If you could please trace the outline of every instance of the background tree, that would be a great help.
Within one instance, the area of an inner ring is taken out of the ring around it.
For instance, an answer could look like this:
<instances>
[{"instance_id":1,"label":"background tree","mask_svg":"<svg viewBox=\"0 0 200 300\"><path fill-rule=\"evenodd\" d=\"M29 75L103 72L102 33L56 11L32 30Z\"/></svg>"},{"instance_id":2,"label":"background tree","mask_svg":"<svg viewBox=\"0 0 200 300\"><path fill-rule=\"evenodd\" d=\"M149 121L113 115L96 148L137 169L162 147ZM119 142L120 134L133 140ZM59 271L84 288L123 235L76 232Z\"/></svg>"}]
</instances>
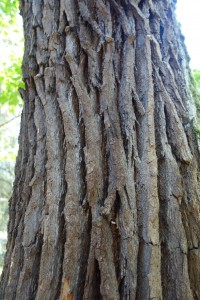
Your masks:
<instances>
[{"instance_id":1,"label":"background tree","mask_svg":"<svg viewBox=\"0 0 200 300\"><path fill-rule=\"evenodd\" d=\"M193 126L195 107L190 88L190 78L184 41L174 16L175 1L120 0L102 1L64 0L66 1L41 1L21 1L21 12L24 20L25 46L23 73L26 89L20 91L24 101L20 138L20 148L16 166L16 173L13 195L10 202L10 215L7 251L1 284L1 298L7 299L200 299L199 279L200 275L199 264L200 260L199 243L200 232L199 215L199 153Z\"/></svg>"}]
</instances>

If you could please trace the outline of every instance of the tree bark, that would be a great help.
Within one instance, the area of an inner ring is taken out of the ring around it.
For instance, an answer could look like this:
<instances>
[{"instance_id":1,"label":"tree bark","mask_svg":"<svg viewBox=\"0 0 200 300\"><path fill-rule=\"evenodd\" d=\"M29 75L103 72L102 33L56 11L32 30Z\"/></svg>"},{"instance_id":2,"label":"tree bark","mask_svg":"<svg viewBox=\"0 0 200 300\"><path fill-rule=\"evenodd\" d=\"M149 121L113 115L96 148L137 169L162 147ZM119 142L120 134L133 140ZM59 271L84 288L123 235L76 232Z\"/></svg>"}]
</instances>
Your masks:
<instances>
[{"instance_id":1,"label":"tree bark","mask_svg":"<svg viewBox=\"0 0 200 300\"><path fill-rule=\"evenodd\" d=\"M21 12L24 20L25 48L23 64L23 73L26 89L20 90L24 103L19 141L20 147L16 167L16 176L13 193L10 203L10 215L7 250L1 284L1 299L11 300L32 299L40 300L117 299L143 300L150 299L183 300L200 299L200 252L199 157L192 116L193 101L189 87L190 81L187 54L179 27L175 18L175 1L135 0L59 0L21 0Z\"/></svg>"}]
</instances>

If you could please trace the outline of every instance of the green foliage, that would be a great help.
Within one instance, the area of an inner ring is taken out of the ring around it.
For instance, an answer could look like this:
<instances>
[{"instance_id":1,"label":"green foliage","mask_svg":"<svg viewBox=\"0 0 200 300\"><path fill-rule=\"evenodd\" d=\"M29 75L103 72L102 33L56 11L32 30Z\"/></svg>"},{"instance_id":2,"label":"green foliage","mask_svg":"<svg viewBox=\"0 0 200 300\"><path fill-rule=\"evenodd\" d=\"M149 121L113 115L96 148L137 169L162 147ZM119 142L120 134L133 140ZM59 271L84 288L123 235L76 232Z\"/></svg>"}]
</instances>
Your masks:
<instances>
[{"instance_id":1,"label":"green foliage","mask_svg":"<svg viewBox=\"0 0 200 300\"><path fill-rule=\"evenodd\" d=\"M0 47L1 51L0 62L0 188L0 266L0 274L3 264L3 260L6 247L6 236L8 216L8 200L11 196L12 190L12 185L14 178L14 168L18 147L18 139L20 119L19 116L21 111L22 101L18 91L18 87L24 87L24 84L22 80L21 63L23 54L23 41L22 20L18 13L19 0L0 0Z\"/></svg>"},{"instance_id":2,"label":"green foliage","mask_svg":"<svg viewBox=\"0 0 200 300\"><path fill-rule=\"evenodd\" d=\"M16 106L20 105L22 106L21 98L18 92L18 87L24 87L24 82L23 84L22 77L21 64L23 52L23 38L22 25L21 18L18 13L18 0L0 0L0 12L1 16L0 23L0 46L1 50L0 65L0 108L6 104L9 108L9 110L14 112Z\"/></svg>"},{"instance_id":3,"label":"green foliage","mask_svg":"<svg viewBox=\"0 0 200 300\"><path fill-rule=\"evenodd\" d=\"M199 89L200 87L200 70L194 70L193 73L195 79Z\"/></svg>"},{"instance_id":4,"label":"green foliage","mask_svg":"<svg viewBox=\"0 0 200 300\"><path fill-rule=\"evenodd\" d=\"M16 19L16 15L18 10L19 2L18 0L1 0L0 3L0 13L2 17L0 19L0 25L1 29L5 30L6 32L6 28L8 25L12 25L15 23Z\"/></svg>"},{"instance_id":5,"label":"green foliage","mask_svg":"<svg viewBox=\"0 0 200 300\"><path fill-rule=\"evenodd\" d=\"M194 128L199 141L200 141L200 70L195 70L191 73L193 73L193 77L191 79L191 89L193 96L195 100L195 103L197 111L197 115L196 119L195 126Z\"/></svg>"},{"instance_id":6,"label":"green foliage","mask_svg":"<svg viewBox=\"0 0 200 300\"><path fill-rule=\"evenodd\" d=\"M20 68L21 62L21 58L16 58L18 59L14 59L11 61L11 65L10 67L6 67L6 63L3 64L3 68L0 72L0 102L1 106L5 104L9 106L12 112L17 105L22 105L22 103L18 90L19 87L25 87L22 81L21 66Z\"/></svg>"}]
</instances>

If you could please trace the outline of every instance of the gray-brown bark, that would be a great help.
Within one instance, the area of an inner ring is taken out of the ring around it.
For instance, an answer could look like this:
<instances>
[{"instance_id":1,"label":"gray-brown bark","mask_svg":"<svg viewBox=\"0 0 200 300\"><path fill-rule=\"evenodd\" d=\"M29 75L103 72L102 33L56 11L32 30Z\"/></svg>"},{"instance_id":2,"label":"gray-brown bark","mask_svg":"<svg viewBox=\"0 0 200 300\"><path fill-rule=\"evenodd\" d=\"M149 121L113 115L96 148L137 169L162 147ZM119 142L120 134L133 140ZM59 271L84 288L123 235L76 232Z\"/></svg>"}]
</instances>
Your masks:
<instances>
[{"instance_id":1,"label":"gray-brown bark","mask_svg":"<svg viewBox=\"0 0 200 300\"><path fill-rule=\"evenodd\" d=\"M136 299L141 300L152 299L181 300L200 299L200 264L199 182L198 178L199 156L190 113L192 99L189 89L187 56L180 31L174 16L175 1L133 0L73 0L49 1L23 0L21 4L25 35L25 51L23 65L23 75L27 90L21 92L24 102L20 138L20 148L16 166L16 177L13 194L10 204L10 218L7 251L1 284L1 299L32 299L43 300L64 299Z\"/></svg>"}]
</instances>

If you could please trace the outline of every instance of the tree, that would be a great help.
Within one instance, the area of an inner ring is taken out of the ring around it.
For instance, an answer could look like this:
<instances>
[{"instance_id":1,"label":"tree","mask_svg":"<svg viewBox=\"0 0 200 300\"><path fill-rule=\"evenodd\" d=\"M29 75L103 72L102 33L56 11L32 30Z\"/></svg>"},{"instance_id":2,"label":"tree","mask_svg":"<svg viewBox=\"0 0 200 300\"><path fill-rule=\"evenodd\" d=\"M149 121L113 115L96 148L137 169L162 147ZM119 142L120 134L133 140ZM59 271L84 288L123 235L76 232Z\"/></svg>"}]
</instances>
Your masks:
<instances>
[{"instance_id":1,"label":"tree","mask_svg":"<svg viewBox=\"0 0 200 300\"><path fill-rule=\"evenodd\" d=\"M200 299L200 256L199 243L200 235L199 212L199 151L193 126L195 105L190 91L190 72L188 66L188 57L180 30L175 18L175 1L91 0L45 1L21 1L21 12L24 20L25 50L22 69L26 88L20 90L24 103L21 125L20 146L16 167L15 183L10 205L10 215L7 250L1 284L2 299L139 299Z\"/></svg>"}]
</instances>

